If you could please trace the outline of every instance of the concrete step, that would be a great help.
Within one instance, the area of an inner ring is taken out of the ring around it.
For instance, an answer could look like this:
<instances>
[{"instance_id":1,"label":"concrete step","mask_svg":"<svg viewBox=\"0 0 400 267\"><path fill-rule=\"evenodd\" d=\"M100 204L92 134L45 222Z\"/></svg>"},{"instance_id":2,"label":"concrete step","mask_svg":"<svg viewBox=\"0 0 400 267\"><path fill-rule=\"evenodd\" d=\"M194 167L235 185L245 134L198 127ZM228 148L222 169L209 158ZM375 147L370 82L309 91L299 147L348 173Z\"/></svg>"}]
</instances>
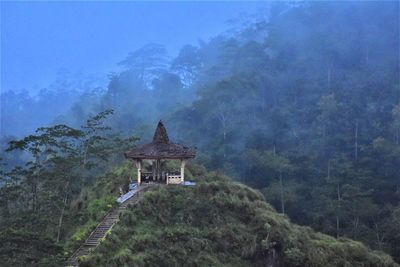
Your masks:
<instances>
[{"instance_id":1,"label":"concrete step","mask_svg":"<svg viewBox=\"0 0 400 267\"><path fill-rule=\"evenodd\" d=\"M107 233L119 219L120 214L124 212L130 205L134 205L139 199L142 194L143 193L149 190L154 186L150 185L145 185L140 187L134 195L119 206L117 207L105 216L100 224L96 228L89 236L85 242L67 261L65 266L70 267L78 267L78 258L82 256L90 254L91 250L93 250L100 244L100 240L105 237Z\"/></svg>"},{"instance_id":2,"label":"concrete step","mask_svg":"<svg viewBox=\"0 0 400 267\"><path fill-rule=\"evenodd\" d=\"M94 232L87 238L90 238L94 236L95 235L104 235L108 232L106 231L96 231L98 232Z\"/></svg>"},{"instance_id":3,"label":"concrete step","mask_svg":"<svg viewBox=\"0 0 400 267\"><path fill-rule=\"evenodd\" d=\"M111 229L111 227L104 229L99 229L93 232L92 234L99 233L105 233Z\"/></svg>"},{"instance_id":4,"label":"concrete step","mask_svg":"<svg viewBox=\"0 0 400 267\"><path fill-rule=\"evenodd\" d=\"M111 228L112 228L111 224L110 226L99 228L95 229L95 231L93 232L100 231L107 231Z\"/></svg>"},{"instance_id":5,"label":"concrete step","mask_svg":"<svg viewBox=\"0 0 400 267\"><path fill-rule=\"evenodd\" d=\"M92 242L87 242L84 244L96 246L100 244L100 241L90 241ZM83 254L81 255L86 255L87 253Z\"/></svg>"}]
</instances>

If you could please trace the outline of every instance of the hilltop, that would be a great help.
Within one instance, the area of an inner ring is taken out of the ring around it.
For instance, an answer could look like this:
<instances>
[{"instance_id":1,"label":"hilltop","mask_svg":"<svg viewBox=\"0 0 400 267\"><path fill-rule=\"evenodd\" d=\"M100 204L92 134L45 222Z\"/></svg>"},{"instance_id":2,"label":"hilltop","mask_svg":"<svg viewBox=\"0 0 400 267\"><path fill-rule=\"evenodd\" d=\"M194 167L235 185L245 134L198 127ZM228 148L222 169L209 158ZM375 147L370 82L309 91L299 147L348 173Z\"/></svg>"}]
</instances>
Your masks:
<instances>
[{"instance_id":1,"label":"hilltop","mask_svg":"<svg viewBox=\"0 0 400 267\"><path fill-rule=\"evenodd\" d=\"M290 222L286 215L277 213L265 200L261 193L217 173L209 173L197 166L190 166L188 175L198 182L194 187L172 186L160 186L146 193L136 205L131 205L121 217L119 222L95 251L88 256L81 259L81 266L281 266L398 266L389 256L381 252L373 251L359 242L346 239L337 239L314 231L310 228L296 225Z\"/></svg>"}]
</instances>

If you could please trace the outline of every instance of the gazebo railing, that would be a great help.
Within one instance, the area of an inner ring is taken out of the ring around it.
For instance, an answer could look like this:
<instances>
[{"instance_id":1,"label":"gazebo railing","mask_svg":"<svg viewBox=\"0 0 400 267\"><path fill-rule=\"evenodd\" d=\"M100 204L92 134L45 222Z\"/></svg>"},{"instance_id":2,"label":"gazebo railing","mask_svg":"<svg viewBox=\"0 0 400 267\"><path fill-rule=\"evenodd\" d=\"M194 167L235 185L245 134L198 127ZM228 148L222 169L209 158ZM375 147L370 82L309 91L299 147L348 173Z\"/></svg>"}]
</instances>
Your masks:
<instances>
[{"instance_id":1,"label":"gazebo railing","mask_svg":"<svg viewBox=\"0 0 400 267\"><path fill-rule=\"evenodd\" d=\"M163 174L161 178L162 181L168 180L167 184L179 184L182 182L181 178L182 178L180 173L175 171L176 172L164 173ZM155 180L152 172L142 172L141 175L141 182L147 183L145 182L151 182L156 181L156 178Z\"/></svg>"},{"instance_id":2,"label":"gazebo railing","mask_svg":"<svg viewBox=\"0 0 400 267\"><path fill-rule=\"evenodd\" d=\"M182 182L180 173L179 175L169 175L167 176L168 184L180 184Z\"/></svg>"}]
</instances>

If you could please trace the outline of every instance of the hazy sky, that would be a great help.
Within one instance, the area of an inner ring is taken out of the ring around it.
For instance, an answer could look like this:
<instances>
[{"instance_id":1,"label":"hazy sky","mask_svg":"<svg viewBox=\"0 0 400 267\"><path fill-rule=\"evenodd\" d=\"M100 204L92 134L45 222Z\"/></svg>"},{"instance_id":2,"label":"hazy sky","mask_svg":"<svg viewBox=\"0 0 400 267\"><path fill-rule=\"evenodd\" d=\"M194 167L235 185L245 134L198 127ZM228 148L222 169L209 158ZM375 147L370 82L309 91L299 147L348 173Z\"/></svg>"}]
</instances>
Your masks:
<instances>
[{"instance_id":1,"label":"hazy sky","mask_svg":"<svg viewBox=\"0 0 400 267\"><path fill-rule=\"evenodd\" d=\"M129 52L134 50L149 42L164 44L171 55L175 55L181 46L188 43L196 44L198 39L206 40L228 28L226 21L237 16L242 13L252 13L263 4L259 2L106 2L99 1L67 2L21 2L13 1L7 2L1 1L1 89L5 91L26 89L33 92L45 87L55 80L57 71L64 68L72 72L81 71L86 74L106 74L117 69L117 62L121 61Z\"/></svg>"}]
</instances>

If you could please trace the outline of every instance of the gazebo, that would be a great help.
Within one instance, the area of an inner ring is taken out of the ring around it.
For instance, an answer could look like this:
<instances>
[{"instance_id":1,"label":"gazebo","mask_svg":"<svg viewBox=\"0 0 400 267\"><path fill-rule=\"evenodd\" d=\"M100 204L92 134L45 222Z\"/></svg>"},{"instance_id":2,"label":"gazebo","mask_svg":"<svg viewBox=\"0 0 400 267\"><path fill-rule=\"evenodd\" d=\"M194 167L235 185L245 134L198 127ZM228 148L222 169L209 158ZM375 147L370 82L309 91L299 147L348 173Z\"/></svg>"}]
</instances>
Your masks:
<instances>
[{"instance_id":1,"label":"gazebo","mask_svg":"<svg viewBox=\"0 0 400 267\"><path fill-rule=\"evenodd\" d=\"M138 184L149 181L171 184L179 184L184 183L184 171L187 160L194 158L196 154L196 150L187 146L170 142L168 136L166 129L161 120L160 120L155 131L152 142L126 152L124 154L127 159L131 160L136 164L137 170L137 180ZM161 163L166 160L180 160L180 172L175 172L169 173L161 169ZM152 172L148 173L142 171L143 161L149 161L152 165Z\"/></svg>"}]
</instances>

